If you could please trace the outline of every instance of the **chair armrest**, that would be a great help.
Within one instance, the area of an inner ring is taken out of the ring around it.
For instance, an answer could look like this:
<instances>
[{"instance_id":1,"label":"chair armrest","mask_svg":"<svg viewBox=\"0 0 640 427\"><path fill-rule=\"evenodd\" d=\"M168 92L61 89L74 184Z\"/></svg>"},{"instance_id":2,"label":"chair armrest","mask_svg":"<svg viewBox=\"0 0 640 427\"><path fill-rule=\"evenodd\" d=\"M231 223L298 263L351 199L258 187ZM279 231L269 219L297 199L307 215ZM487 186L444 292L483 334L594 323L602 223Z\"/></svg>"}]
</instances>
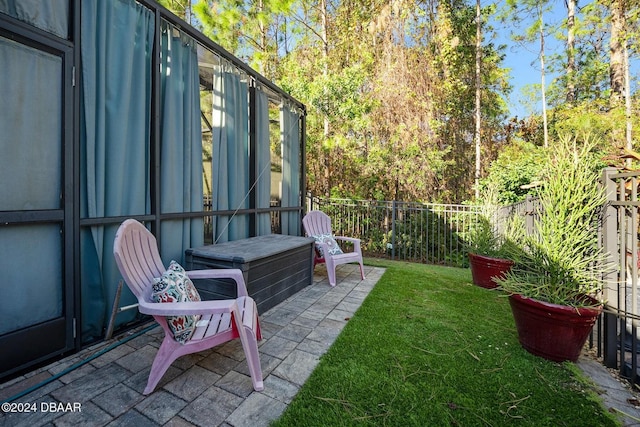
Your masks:
<instances>
[{"instance_id":1,"label":"chair armrest","mask_svg":"<svg viewBox=\"0 0 640 427\"><path fill-rule=\"evenodd\" d=\"M357 238L353 238L344 236L335 236L333 237L337 240L341 240L353 243L360 243L361 240Z\"/></svg>"},{"instance_id":2,"label":"chair armrest","mask_svg":"<svg viewBox=\"0 0 640 427\"><path fill-rule=\"evenodd\" d=\"M227 300L214 300L195 302L165 303L159 303L143 301L139 301L139 311L144 314L163 316L168 316L208 314L225 313L231 312L238 309L237 304L235 299Z\"/></svg>"},{"instance_id":3,"label":"chair armrest","mask_svg":"<svg viewBox=\"0 0 640 427\"><path fill-rule=\"evenodd\" d=\"M240 269L226 269L222 268L220 269L191 270L186 272L190 279L231 279L235 281L237 285L237 297L248 296L248 294L244 277Z\"/></svg>"},{"instance_id":4,"label":"chair armrest","mask_svg":"<svg viewBox=\"0 0 640 427\"><path fill-rule=\"evenodd\" d=\"M354 246L354 252L361 252L360 248L361 240L357 238L353 238L344 236L334 236L335 239L352 243Z\"/></svg>"}]
</instances>

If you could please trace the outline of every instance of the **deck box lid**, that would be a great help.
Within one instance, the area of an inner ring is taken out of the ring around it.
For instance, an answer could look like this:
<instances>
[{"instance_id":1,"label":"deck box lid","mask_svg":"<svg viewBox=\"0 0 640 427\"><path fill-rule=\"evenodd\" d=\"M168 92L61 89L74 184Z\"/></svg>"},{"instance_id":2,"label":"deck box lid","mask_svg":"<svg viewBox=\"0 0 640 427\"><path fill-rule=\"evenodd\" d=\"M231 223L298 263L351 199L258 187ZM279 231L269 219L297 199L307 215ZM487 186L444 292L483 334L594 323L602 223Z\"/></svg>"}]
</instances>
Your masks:
<instances>
[{"instance_id":1,"label":"deck box lid","mask_svg":"<svg viewBox=\"0 0 640 427\"><path fill-rule=\"evenodd\" d=\"M284 235L276 234L261 236L194 248L190 248L185 251L187 257L211 259L230 262L237 264L242 264L272 256L294 249L310 245L314 242L313 238Z\"/></svg>"}]
</instances>

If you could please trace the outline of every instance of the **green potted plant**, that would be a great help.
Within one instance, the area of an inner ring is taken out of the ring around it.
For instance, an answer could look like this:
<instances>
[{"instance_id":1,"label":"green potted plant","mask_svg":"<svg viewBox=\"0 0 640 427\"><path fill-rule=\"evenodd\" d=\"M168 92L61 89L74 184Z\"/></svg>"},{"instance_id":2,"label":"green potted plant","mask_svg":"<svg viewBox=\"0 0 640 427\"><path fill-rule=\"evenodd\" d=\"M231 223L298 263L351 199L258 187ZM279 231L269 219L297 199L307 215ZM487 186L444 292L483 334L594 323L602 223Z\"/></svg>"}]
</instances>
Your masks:
<instances>
[{"instance_id":1,"label":"green potted plant","mask_svg":"<svg viewBox=\"0 0 640 427\"><path fill-rule=\"evenodd\" d=\"M513 261L507 258L506 241L504 236L497 232L496 228L490 218L496 219L496 204L491 202L496 199L492 196L492 192L487 190L482 198L485 202L481 210L478 220L473 226L468 236L467 243L467 249L472 277L473 283L477 285L488 289L492 289L498 286L496 280L504 275L513 266Z\"/></svg>"},{"instance_id":2,"label":"green potted plant","mask_svg":"<svg viewBox=\"0 0 640 427\"><path fill-rule=\"evenodd\" d=\"M549 159L539 191L539 206L535 213L533 234L522 233L515 251L511 255L515 262L514 266L498 283L508 294L521 345L530 352L553 361L576 361L593 326L602 309L602 303L598 299L602 289L601 277L612 265L598 243L597 227L606 198L602 187L599 183L599 160L595 152L596 142L587 136L580 145L575 138L561 138L549 154Z\"/></svg>"}]
</instances>

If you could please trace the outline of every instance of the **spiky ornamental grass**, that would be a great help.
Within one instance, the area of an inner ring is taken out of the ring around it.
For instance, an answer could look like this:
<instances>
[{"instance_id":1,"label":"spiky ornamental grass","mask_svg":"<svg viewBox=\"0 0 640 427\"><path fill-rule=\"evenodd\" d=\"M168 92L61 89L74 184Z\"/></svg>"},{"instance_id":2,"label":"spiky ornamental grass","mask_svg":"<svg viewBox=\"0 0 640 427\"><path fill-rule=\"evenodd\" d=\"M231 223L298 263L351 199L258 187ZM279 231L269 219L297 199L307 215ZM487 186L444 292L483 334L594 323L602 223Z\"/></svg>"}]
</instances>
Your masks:
<instances>
[{"instance_id":1,"label":"spiky ornamental grass","mask_svg":"<svg viewBox=\"0 0 640 427\"><path fill-rule=\"evenodd\" d=\"M497 281L505 291L556 304L578 306L585 305L584 295L597 296L602 287L601 278L603 273L613 267L598 245L597 227L606 197L600 182L599 160L594 151L598 142L586 135L580 142L573 138L561 138L549 152L550 157L539 194L540 205L535 222L535 233L521 238L517 245L510 245L512 252L509 256L517 263L503 280Z\"/></svg>"},{"instance_id":2,"label":"spiky ornamental grass","mask_svg":"<svg viewBox=\"0 0 640 427\"><path fill-rule=\"evenodd\" d=\"M520 347L507 299L502 291L491 291L471 284L470 270L399 262L366 260L368 264L384 266L387 270L357 312L349 321L334 344L321 359L320 363L275 426L504 426L613 426L617 423L595 396L594 389L571 363L556 364L530 354Z\"/></svg>"},{"instance_id":3,"label":"spiky ornamental grass","mask_svg":"<svg viewBox=\"0 0 640 427\"><path fill-rule=\"evenodd\" d=\"M473 253L489 257L499 258L503 258L508 255L508 251L504 251L505 236L499 233L495 224L499 207L496 191L492 186L487 186L483 191L480 197L480 212L476 223L472 225L468 234L465 238L466 248L467 252Z\"/></svg>"}]
</instances>

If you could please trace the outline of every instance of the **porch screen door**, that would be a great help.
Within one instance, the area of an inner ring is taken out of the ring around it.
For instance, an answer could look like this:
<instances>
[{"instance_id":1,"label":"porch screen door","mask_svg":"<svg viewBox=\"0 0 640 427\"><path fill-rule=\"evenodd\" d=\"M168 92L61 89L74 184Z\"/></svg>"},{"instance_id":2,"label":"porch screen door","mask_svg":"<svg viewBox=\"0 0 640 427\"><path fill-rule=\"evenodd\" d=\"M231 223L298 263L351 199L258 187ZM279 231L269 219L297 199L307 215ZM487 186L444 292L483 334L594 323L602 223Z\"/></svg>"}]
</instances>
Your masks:
<instances>
[{"instance_id":1,"label":"porch screen door","mask_svg":"<svg viewBox=\"0 0 640 427\"><path fill-rule=\"evenodd\" d=\"M71 50L64 46L53 46L42 40L38 42L0 28L0 97L2 104L0 118L0 273L0 378L74 348L73 311L73 265L71 253L73 245L71 227L72 209L72 155L71 80Z\"/></svg>"}]
</instances>

